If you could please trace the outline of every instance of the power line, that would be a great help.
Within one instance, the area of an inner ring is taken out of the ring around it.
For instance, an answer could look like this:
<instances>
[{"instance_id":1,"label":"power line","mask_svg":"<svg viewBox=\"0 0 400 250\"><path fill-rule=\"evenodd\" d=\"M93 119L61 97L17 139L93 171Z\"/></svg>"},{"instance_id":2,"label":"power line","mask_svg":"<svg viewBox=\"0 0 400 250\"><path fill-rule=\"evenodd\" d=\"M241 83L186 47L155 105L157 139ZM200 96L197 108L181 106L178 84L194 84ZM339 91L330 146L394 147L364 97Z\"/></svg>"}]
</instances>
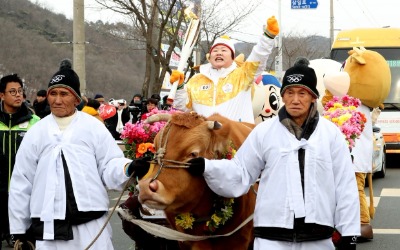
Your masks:
<instances>
[{"instance_id":1,"label":"power line","mask_svg":"<svg viewBox=\"0 0 400 250\"><path fill-rule=\"evenodd\" d=\"M342 9L343 10L346 12L346 16L350 17L355 24L356 22L358 26L360 26L356 19L353 18L353 14L348 12L347 10L342 4L339 0L336 1L338 2Z\"/></svg>"},{"instance_id":2,"label":"power line","mask_svg":"<svg viewBox=\"0 0 400 250\"><path fill-rule=\"evenodd\" d=\"M370 20L373 25L375 24L375 25L379 27L380 26L369 10L364 1L361 1L361 4L362 6L363 4L364 8L360 8L360 9L364 9L370 14L368 14L363 10L362 10L364 15ZM360 3L358 1L358 0L357 1L357 3ZM359 4L358 4L359 5L361 5Z\"/></svg>"}]
</instances>

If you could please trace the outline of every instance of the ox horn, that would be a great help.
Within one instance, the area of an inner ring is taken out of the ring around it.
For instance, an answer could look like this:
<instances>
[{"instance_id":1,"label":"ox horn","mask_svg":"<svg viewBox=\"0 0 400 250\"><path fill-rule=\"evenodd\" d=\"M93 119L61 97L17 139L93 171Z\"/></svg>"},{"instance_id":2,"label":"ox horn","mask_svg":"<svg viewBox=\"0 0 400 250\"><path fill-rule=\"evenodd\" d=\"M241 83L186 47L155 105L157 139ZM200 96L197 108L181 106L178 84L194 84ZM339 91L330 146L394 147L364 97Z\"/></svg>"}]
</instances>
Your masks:
<instances>
[{"instance_id":1,"label":"ox horn","mask_svg":"<svg viewBox=\"0 0 400 250\"><path fill-rule=\"evenodd\" d=\"M145 120L144 123L152 123L162 121L166 121L166 122L170 120L171 116L171 114L163 113L158 113L160 114L156 114L152 115Z\"/></svg>"},{"instance_id":2,"label":"ox horn","mask_svg":"<svg viewBox=\"0 0 400 250\"><path fill-rule=\"evenodd\" d=\"M222 124L217 121L207 121L208 128L211 130L217 130L221 128L222 126Z\"/></svg>"}]
</instances>

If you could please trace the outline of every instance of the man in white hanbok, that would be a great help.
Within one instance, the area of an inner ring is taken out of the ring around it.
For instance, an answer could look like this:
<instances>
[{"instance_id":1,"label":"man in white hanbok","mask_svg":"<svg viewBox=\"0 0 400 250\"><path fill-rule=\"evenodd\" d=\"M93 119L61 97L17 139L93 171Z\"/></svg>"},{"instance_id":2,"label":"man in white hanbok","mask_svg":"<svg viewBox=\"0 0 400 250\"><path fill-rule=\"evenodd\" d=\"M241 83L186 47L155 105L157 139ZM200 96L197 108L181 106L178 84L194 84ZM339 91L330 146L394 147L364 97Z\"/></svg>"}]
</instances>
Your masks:
<instances>
[{"instance_id":1,"label":"man in white hanbok","mask_svg":"<svg viewBox=\"0 0 400 250\"><path fill-rule=\"evenodd\" d=\"M52 78L48 86L47 95L48 101L51 108L51 114L42 119L26 135L16 157L16 163L11 180L9 204L10 224L10 232L19 240L26 243L27 238L33 239L37 249L65 250L80 249L85 249L95 237L105 223L109 206L109 200L106 188L121 190L128 179L125 168L129 168L131 160L124 157L122 152L109 132L99 120L85 113L77 111L76 107L80 102L79 77L71 68L70 62L63 61L59 70ZM101 249L108 250L113 249L111 238L111 228L109 224L91 248L97 250ZM27 244L22 245L26 248Z\"/></svg>"},{"instance_id":2,"label":"man in white hanbok","mask_svg":"<svg viewBox=\"0 0 400 250\"><path fill-rule=\"evenodd\" d=\"M316 103L319 94L316 88L317 79L314 70L308 67L308 60L303 59L286 71L281 90L281 95L285 104L279 111L278 116L257 125L239 149L232 160L209 160L202 158L195 158L189 161L192 165L188 170L194 174L203 174L208 185L214 192L225 197L237 197L247 192L252 184L260 178L254 215L254 230L255 236L254 249L307 250L336 249L331 239L334 228L343 235L341 240L337 245L337 249L344 250L356 249L357 236L360 235L358 194L349 149L341 132L333 123L319 116Z\"/></svg>"}]
</instances>

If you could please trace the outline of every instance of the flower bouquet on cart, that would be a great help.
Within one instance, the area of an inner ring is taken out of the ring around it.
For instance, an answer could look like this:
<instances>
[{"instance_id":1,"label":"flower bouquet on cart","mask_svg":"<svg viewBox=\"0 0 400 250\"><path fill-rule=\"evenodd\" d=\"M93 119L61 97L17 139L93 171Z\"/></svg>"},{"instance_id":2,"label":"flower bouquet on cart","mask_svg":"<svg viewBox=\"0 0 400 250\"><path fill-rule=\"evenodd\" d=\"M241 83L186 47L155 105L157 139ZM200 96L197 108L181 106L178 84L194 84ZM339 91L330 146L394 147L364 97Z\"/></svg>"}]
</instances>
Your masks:
<instances>
[{"instance_id":1,"label":"flower bouquet on cart","mask_svg":"<svg viewBox=\"0 0 400 250\"><path fill-rule=\"evenodd\" d=\"M153 158L155 153L154 143L154 139L158 132L166 125L166 121L160 121L149 124L144 122L149 116L156 114L165 113L172 114L180 111L175 109L167 110L160 110L156 109L143 115L141 120L133 124L129 122L126 123L121 134L121 138L124 142L125 146L124 154L126 158L135 159L145 157L149 157ZM141 219L145 219L147 216L151 218L154 213L150 210L145 208L139 203L137 193L135 193L135 184L133 184L128 188L129 192L129 196L127 200L118 206L118 214L122 221L122 227L125 233L136 242L137 249L142 249L139 247L153 241L153 244L174 244L164 239L155 237L134 224L128 221L128 218ZM165 219L152 220L154 223L167 225L168 224Z\"/></svg>"},{"instance_id":2,"label":"flower bouquet on cart","mask_svg":"<svg viewBox=\"0 0 400 250\"><path fill-rule=\"evenodd\" d=\"M361 105L361 101L357 98L346 95L342 97L334 96L324 107L323 116L327 119L334 123L340 130L345 138L349 148L350 152L354 146L357 138L359 138L365 126L366 120L365 115L361 112L356 109ZM332 240L335 246L338 247L342 240L341 234L335 229L332 236Z\"/></svg>"},{"instance_id":3,"label":"flower bouquet on cart","mask_svg":"<svg viewBox=\"0 0 400 250\"><path fill-rule=\"evenodd\" d=\"M361 134L365 126L366 120L365 115L361 112L356 109L361 105L361 101L357 98L346 95L342 97L334 96L324 107L323 116L327 119L334 123L340 130L345 138L348 145L350 151L355 146L355 141Z\"/></svg>"}]
</instances>

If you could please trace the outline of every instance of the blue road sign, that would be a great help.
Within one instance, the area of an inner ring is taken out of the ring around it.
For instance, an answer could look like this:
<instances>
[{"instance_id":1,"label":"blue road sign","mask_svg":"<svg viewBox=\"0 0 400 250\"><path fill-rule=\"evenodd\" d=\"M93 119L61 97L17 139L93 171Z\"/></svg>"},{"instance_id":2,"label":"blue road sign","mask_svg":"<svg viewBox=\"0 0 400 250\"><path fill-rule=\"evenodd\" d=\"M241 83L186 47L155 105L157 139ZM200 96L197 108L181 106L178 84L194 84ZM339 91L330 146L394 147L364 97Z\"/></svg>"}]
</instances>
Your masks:
<instances>
[{"instance_id":1,"label":"blue road sign","mask_svg":"<svg viewBox=\"0 0 400 250\"><path fill-rule=\"evenodd\" d=\"M316 0L291 0L291 9L313 9L317 8L318 4L318 1Z\"/></svg>"}]
</instances>

